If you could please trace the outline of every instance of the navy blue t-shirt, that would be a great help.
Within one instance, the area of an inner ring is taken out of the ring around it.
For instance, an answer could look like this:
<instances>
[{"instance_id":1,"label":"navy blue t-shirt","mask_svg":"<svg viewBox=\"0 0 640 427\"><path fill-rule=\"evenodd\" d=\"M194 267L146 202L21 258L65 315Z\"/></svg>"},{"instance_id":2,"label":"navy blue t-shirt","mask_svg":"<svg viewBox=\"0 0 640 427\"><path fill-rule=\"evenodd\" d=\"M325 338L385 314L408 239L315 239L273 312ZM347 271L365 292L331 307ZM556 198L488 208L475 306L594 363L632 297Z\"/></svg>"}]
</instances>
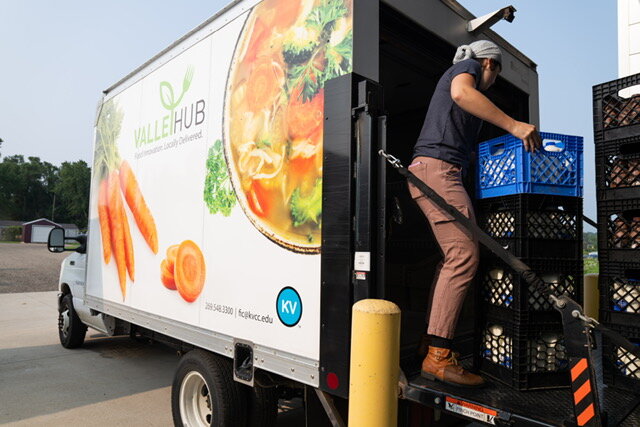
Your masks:
<instances>
[{"instance_id":1,"label":"navy blue t-shirt","mask_svg":"<svg viewBox=\"0 0 640 427\"><path fill-rule=\"evenodd\" d=\"M481 76L481 64L474 59L467 59L451 66L440 79L432 96L424 124L414 149L413 157L422 156L436 158L453 164L460 165L464 170L468 168L473 150L477 142L477 138L482 124L482 120L465 111L454 102L451 96L451 82L458 74L467 73L473 75L476 81L476 89L479 85Z\"/></svg>"}]
</instances>

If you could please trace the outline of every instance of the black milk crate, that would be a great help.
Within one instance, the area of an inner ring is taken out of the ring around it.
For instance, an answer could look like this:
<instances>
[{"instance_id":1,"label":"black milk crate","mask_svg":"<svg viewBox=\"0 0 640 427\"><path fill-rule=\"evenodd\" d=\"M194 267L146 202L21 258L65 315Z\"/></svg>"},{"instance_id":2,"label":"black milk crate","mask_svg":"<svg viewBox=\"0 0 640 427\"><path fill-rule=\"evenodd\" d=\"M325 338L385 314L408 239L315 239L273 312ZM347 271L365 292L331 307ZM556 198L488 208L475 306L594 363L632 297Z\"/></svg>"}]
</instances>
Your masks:
<instances>
[{"instance_id":1,"label":"black milk crate","mask_svg":"<svg viewBox=\"0 0 640 427\"><path fill-rule=\"evenodd\" d=\"M582 198L567 196L528 194L519 194L478 200L477 205L477 214L479 227L510 250L514 255L531 259L538 258L560 258L573 259L582 257Z\"/></svg>"},{"instance_id":2,"label":"black milk crate","mask_svg":"<svg viewBox=\"0 0 640 427\"><path fill-rule=\"evenodd\" d=\"M603 340L604 345L603 364L604 382L609 386L635 392L640 392L640 359L633 355L625 349L615 345L605 336ZM607 327L621 334L635 345L640 346L640 326L632 327L620 325L607 325Z\"/></svg>"},{"instance_id":3,"label":"black milk crate","mask_svg":"<svg viewBox=\"0 0 640 427\"><path fill-rule=\"evenodd\" d=\"M476 368L482 373L518 390L529 390L565 387L570 385L568 358L564 344L564 339L562 325L560 321L546 322L528 322L521 319L509 320L500 317L486 316L484 320L480 323L481 327L477 334L477 349L474 360Z\"/></svg>"},{"instance_id":4,"label":"black milk crate","mask_svg":"<svg viewBox=\"0 0 640 427\"><path fill-rule=\"evenodd\" d=\"M636 199L640 198L640 135L620 140L609 141L600 143L596 147L596 180L598 192L598 200Z\"/></svg>"},{"instance_id":5,"label":"black milk crate","mask_svg":"<svg viewBox=\"0 0 640 427\"><path fill-rule=\"evenodd\" d=\"M640 95L625 97L620 94L621 90L627 89L640 84L640 73L597 85L593 87L594 132L596 145L601 142L609 140L618 139L640 135Z\"/></svg>"},{"instance_id":6,"label":"black milk crate","mask_svg":"<svg viewBox=\"0 0 640 427\"><path fill-rule=\"evenodd\" d=\"M599 258L601 261L640 262L640 199L632 199L630 200L622 200L598 201L598 240Z\"/></svg>"},{"instance_id":7,"label":"black milk crate","mask_svg":"<svg viewBox=\"0 0 640 427\"><path fill-rule=\"evenodd\" d=\"M600 264L599 280L600 302L600 318L602 322L622 325L640 327L640 259L637 263L610 262L606 261Z\"/></svg>"},{"instance_id":8,"label":"black milk crate","mask_svg":"<svg viewBox=\"0 0 640 427\"><path fill-rule=\"evenodd\" d=\"M526 283L526 281L494 255L483 254L477 276L480 304L484 306L486 311L493 315L499 315L507 319L513 319L526 317L526 321L545 321L560 320L559 313L553 307L548 298ZM572 260L550 259L536 259L530 260L523 257L522 261L526 264L558 295L566 294L576 301L581 302L583 297L583 263L582 258Z\"/></svg>"}]
</instances>

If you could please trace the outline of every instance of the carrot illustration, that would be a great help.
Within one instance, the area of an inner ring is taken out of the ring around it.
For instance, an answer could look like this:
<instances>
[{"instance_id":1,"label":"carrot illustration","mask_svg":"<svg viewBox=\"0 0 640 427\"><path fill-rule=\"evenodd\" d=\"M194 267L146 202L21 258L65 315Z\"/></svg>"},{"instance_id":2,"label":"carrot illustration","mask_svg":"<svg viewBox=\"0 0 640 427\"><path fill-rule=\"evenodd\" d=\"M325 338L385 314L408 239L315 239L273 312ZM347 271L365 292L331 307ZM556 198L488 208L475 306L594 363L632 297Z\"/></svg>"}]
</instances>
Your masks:
<instances>
[{"instance_id":1,"label":"carrot illustration","mask_svg":"<svg viewBox=\"0 0 640 427\"><path fill-rule=\"evenodd\" d=\"M190 303L194 302L200 294L204 286L206 270L204 257L200 249L194 241L186 240L180 244L177 254L174 267L174 279L177 290L184 300Z\"/></svg>"},{"instance_id":2,"label":"carrot illustration","mask_svg":"<svg viewBox=\"0 0 640 427\"><path fill-rule=\"evenodd\" d=\"M157 254L158 248L158 240L155 222L151 213L143 197L134 174L130 166L127 161L123 161L120 166L120 185L128 205L133 215L139 229L154 254Z\"/></svg>"},{"instance_id":3,"label":"carrot illustration","mask_svg":"<svg viewBox=\"0 0 640 427\"><path fill-rule=\"evenodd\" d=\"M98 213L101 232L103 251L103 256L105 264L109 263L111 259L111 238L108 209L107 200L107 180L103 179L100 183L98 201Z\"/></svg>"},{"instance_id":4,"label":"carrot illustration","mask_svg":"<svg viewBox=\"0 0 640 427\"><path fill-rule=\"evenodd\" d=\"M126 261L126 265L131 281L135 281L134 255L131 235L128 221L126 213L124 208L124 204L120 202L121 208L121 217L124 234L125 255Z\"/></svg>"},{"instance_id":5,"label":"carrot illustration","mask_svg":"<svg viewBox=\"0 0 640 427\"><path fill-rule=\"evenodd\" d=\"M273 25L279 28L287 28L293 24L298 16L299 16L302 5L300 0L279 0L275 1L271 1L272 7L277 11Z\"/></svg>"},{"instance_id":6,"label":"carrot illustration","mask_svg":"<svg viewBox=\"0 0 640 427\"><path fill-rule=\"evenodd\" d=\"M173 271L170 271L167 260L166 259L161 262L161 281L166 288L170 290L176 290L176 286Z\"/></svg>"},{"instance_id":7,"label":"carrot illustration","mask_svg":"<svg viewBox=\"0 0 640 427\"><path fill-rule=\"evenodd\" d=\"M109 218L111 226L111 237L112 249L116 263L121 290L124 299L126 295L126 264L125 241L125 234L122 221L122 209L123 211L122 201L119 189L119 179L117 170L110 173L108 180L108 188Z\"/></svg>"},{"instance_id":8,"label":"carrot illustration","mask_svg":"<svg viewBox=\"0 0 640 427\"><path fill-rule=\"evenodd\" d=\"M247 52L244 60L248 63L252 63L263 49L266 44L270 33L269 30L269 24L264 22L265 19L257 18L255 22L252 34L250 40L248 44Z\"/></svg>"},{"instance_id":9,"label":"carrot illustration","mask_svg":"<svg viewBox=\"0 0 640 427\"><path fill-rule=\"evenodd\" d=\"M301 96L302 86L292 91L292 96L287 111L287 122L289 135L293 139L305 139L307 138L322 128L323 119L324 93L324 89L321 89L315 97L306 103Z\"/></svg>"},{"instance_id":10,"label":"carrot illustration","mask_svg":"<svg viewBox=\"0 0 640 427\"><path fill-rule=\"evenodd\" d=\"M174 266L178 251L180 245L176 244L176 245L169 246L166 252L167 258L166 257L167 263L167 267L168 271L172 274L174 273Z\"/></svg>"}]
</instances>

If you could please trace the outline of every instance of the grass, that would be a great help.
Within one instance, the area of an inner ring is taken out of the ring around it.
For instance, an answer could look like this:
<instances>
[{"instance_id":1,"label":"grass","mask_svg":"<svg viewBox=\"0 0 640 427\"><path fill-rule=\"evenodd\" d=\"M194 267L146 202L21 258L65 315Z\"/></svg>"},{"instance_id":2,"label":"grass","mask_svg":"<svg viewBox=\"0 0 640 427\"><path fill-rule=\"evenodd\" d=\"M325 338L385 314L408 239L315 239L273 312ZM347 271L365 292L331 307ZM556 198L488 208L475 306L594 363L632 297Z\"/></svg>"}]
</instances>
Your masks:
<instances>
[{"instance_id":1,"label":"grass","mask_svg":"<svg viewBox=\"0 0 640 427\"><path fill-rule=\"evenodd\" d=\"M585 258L587 259L584 259L584 274L597 273L599 273L599 263L598 259L589 258Z\"/></svg>"},{"instance_id":2,"label":"grass","mask_svg":"<svg viewBox=\"0 0 640 427\"><path fill-rule=\"evenodd\" d=\"M0 240L0 243L21 243L21 241L10 241Z\"/></svg>"}]
</instances>

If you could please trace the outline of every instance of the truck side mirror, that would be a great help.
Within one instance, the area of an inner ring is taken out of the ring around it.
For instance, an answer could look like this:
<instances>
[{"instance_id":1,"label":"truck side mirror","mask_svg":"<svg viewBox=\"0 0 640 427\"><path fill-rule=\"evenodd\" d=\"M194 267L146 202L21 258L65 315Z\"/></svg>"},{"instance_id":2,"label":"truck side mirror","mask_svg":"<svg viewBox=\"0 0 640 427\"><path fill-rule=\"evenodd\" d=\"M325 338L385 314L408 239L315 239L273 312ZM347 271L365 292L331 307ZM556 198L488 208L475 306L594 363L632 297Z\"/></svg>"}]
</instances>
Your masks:
<instances>
[{"instance_id":1,"label":"truck side mirror","mask_svg":"<svg viewBox=\"0 0 640 427\"><path fill-rule=\"evenodd\" d=\"M65 233L63 228L59 227L55 227L50 231L48 239L48 250L55 253L64 252L65 248Z\"/></svg>"}]
</instances>

